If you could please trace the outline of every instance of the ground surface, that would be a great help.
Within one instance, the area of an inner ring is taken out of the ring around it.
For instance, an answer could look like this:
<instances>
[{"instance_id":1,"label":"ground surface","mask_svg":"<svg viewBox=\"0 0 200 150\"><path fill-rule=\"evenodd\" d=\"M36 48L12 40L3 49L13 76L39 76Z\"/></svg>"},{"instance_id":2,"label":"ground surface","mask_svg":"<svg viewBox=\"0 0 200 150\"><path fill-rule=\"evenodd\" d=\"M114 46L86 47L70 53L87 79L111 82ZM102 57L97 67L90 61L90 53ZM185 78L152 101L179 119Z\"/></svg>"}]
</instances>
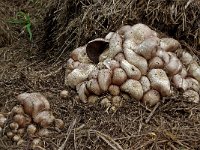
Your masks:
<instances>
[{"instance_id":1,"label":"ground surface","mask_svg":"<svg viewBox=\"0 0 200 150\"><path fill-rule=\"evenodd\" d=\"M65 49L57 43L57 47L52 49L55 39L53 40L47 35L56 34L53 29L54 25L50 20L49 24L47 19L51 19L55 6L54 2L47 2L44 0L15 0L1 0L0 5L0 108L1 112L9 112L17 102L15 96L20 93L25 92L40 92L46 96L50 102L53 112L55 116L64 120L65 124L65 128L60 132L52 130L52 133L49 138L44 138L45 144L45 148L50 150L53 149L57 150L67 137L66 149L89 149L106 150L113 149L117 150L124 149L200 149L200 104L191 104L181 97L181 93L177 92L176 96L169 99L164 99L154 113L148 122L151 111L133 100L128 101L115 113L109 114L105 112L105 109L98 106L86 106L76 101L75 96L75 92L69 89L71 95L66 99L60 99L59 92L67 88L64 84L64 77L65 65L69 51L73 49L76 45L80 45L95 37L102 36L107 32L105 30L101 35L99 29L91 29L91 33L96 33L93 37L86 34L81 41L75 38L84 34L83 30L80 25L78 30L76 30L77 34L68 36L68 41L63 44L60 34L55 35L62 45L65 45ZM21 10L30 14L32 25L33 40L31 43L27 33L23 26L9 23L8 20L15 16ZM24 146L19 147L14 143L5 137L0 137L0 149L29 149L30 139L26 139L27 141ZM180 37L189 38L183 34L179 36L182 41L191 51L195 49L194 53L199 57L198 44L198 37L193 46L186 40ZM84 9L93 8L90 3L82 3L77 1L77 5L70 6L77 9L77 15L82 15L79 9L83 7ZM69 13L66 18L75 18L75 23L79 17L75 17L76 14ZM66 19L68 24L66 29L73 25L73 19ZM198 14L194 14L197 22L200 22ZM75 42L74 47L70 43L70 39ZM90 28L88 20L83 22L83 26L87 23ZM179 34L170 34L175 38ZM152 8L149 2L149 8L154 13ZM137 21L137 19L133 19L132 23ZM63 8L58 3L57 7ZM66 1L68 5L72 1ZM156 28L159 24L153 24ZM47 31L48 24L50 29ZM107 23L109 26L109 18ZM109 31L109 28L104 29Z\"/></svg>"}]
</instances>

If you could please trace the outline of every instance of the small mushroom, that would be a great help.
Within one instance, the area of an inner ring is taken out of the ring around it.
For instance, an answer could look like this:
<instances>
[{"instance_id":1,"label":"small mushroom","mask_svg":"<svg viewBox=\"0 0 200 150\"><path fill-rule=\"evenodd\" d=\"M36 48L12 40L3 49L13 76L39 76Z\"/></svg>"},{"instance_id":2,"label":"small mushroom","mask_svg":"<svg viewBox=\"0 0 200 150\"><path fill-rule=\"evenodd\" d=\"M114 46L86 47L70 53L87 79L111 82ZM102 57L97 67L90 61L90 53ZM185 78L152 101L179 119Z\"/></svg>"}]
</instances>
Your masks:
<instances>
[{"instance_id":1,"label":"small mushroom","mask_svg":"<svg viewBox=\"0 0 200 150\"><path fill-rule=\"evenodd\" d=\"M189 66L189 67L188 71L189 75L193 76L194 78L200 82L200 67L197 62L193 61L195 62L192 62Z\"/></svg>"},{"instance_id":2,"label":"small mushroom","mask_svg":"<svg viewBox=\"0 0 200 150\"><path fill-rule=\"evenodd\" d=\"M120 90L119 86L115 85L110 85L108 89L109 93L114 96L116 96L120 94Z\"/></svg>"},{"instance_id":3,"label":"small mushroom","mask_svg":"<svg viewBox=\"0 0 200 150\"><path fill-rule=\"evenodd\" d=\"M182 78L185 78L187 75L187 70L183 65L182 69L179 74L180 74Z\"/></svg>"},{"instance_id":4,"label":"small mushroom","mask_svg":"<svg viewBox=\"0 0 200 150\"><path fill-rule=\"evenodd\" d=\"M21 128L17 130L17 134L22 135L24 134L25 130L24 128Z\"/></svg>"},{"instance_id":5,"label":"small mushroom","mask_svg":"<svg viewBox=\"0 0 200 150\"><path fill-rule=\"evenodd\" d=\"M60 93L61 98L65 98L64 99L68 97L69 96L69 92L66 90L62 90Z\"/></svg>"},{"instance_id":6,"label":"small mushroom","mask_svg":"<svg viewBox=\"0 0 200 150\"><path fill-rule=\"evenodd\" d=\"M22 138L18 135L14 135L13 137L13 141L16 142L17 142Z\"/></svg>"},{"instance_id":7,"label":"small mushroom","mask_svg":"<svg viewBox=\"0 0 200 150\"><path fill-rule=\"evenodd\" d=\"M13 114L24 114L24 111L22 106L20 105L16 105L18 106L14 106L11 111Z\"/></svg>"},{"instance_id":8,"label":"small mushroom","mask_svg":"<svg viewBox=\"0 0 200 150\"><path fill-rule=\"evenodd\" d=\"M187 88L188 90L189 82L188 84L187 80L184 79L181 75L177 74L173 76L172 80L174 84L175 87L179 89L183 89L185 91Z\"/></svg>"},{"instance_id":9,"label":"small mushroom","mask_svg":"<svg viewBox=\"0 0 200 150\"><path fill-rule=\"evenodd\" d=\"M197 92L199 92L200 88L200 85L198 81L193 78L189 77L185 79L188 83L188 89L191 89Z\"/></svg>"},{"instance_id":10,"label":"small mushroom","mask_svg":"<svg viewBox=\"0 0 200 150\"><path fill-rule=\"evenodd\" d=\"M111 105L111 103L109 99L107 98L103 98L100 103L103 107L109 108Z\"/></svg>"},{"instance_id":11,"label":"small mushroom","mask_svg":"<svg viewBox=\"0 0 200 150\"><path fill-rule=\"evenodd\" d=\"M8 138L12 138L14 136L13 132L9 131L8 133L7 131L7 136Z\"/></svg>"},{"instance_id":12,"label":"small mushroom","mask_svg":"<svg viewBox=\"0 0 200 150\"><path fill-rule=\"evenodd\" d=\"M143 24L139 23L131 27L131 30L128 30L127 33L126 31L124 35L126 40L127 39L133 38L136 43L139 44L141 43L146 39L153 36L157 36L157 33L149 28L149 27Z\"/></svg>"},{"instance_id":13,"label":"small mushroom","mask_svg":"<svg viewBox=\"0 0 200 150\"><path fill-rule=\"evenodd\" d=\"M188 90L183 93L183 97L185 98L190 102L199 103L199 95L196 91L190 90Z\"/></svg>"},{"instance_id":14,"label":"small mushroom","mask_svg":"<svg viewBox=\"0 0 200 150\"><path fill-rule=\"evenodd\" d=\"M123 53L118 53L115 57L114 59L118 61L119 62L125 59L125 57Z\"/></svg>"},{"instance_id":15,"label":"small mushroom","mask_svg":"<svg viewBox=\"0 0 200 150\"><path fill-rule=\"evenodd\" d=\"M168 64L170 59L170 57L168 53L168 52L165 51L161 49L158 49L156 53L156 57L157 56L160 58L164 61L164 64Z\"/></svg>"},{"instance_id":16,"label":"small mushroom","mask_svg":"<svg viewBox=\"0 0 200 150\"><path fill-rule=\"evenodd\" d=\"M123 49L130 49L134 51L137 49L137 45L133 39L126 39L123 43Z\"/></svg>"},{"instance_id":17,"label":"small mushroom","mask_svg":"<svg viewBox=\"0 0 200 150\"><path fill-rule=\"evenodd\" d=\"M116 31L122 36L128 31L131 30L131 26L129 25L125 25L123 26Z\"/></svg>"},{"instance_id":18,"label":"small mushroom","mask_svg":"<svg viewBox=\"0 0 200 150\"><path fill-rule=\"evenodd\" d=\"M99 61L101 62L108 58L112 58L111 59L115 57L118 53L122 52L122 40L119 34L118 33L114 33L111 38L109 42L109 49L105 50L99 57Z\"/></svg>"},{"instance_id":19,"label":"small mushroom","mask_svg":"<svg viewBox=\"0 0 200 150\"><path fill-rule=\"evenodd\" d=\"M127 75L125 71L121 68L116 68L115 70L114 68L112 79L112 83L116 85L122 85L127 79Z\"/></svg>"},{"instance_id":20,"label":"small mushroom","mask_svg":"<svg viewBox=\"0 0 200 150\"><path fill-rule=\"evenodd\" d=\"M187 66L193 61L193 58L191 54L186 51L182 51L181 54L181 55L180 59L183 64Z\"/></svg>"},{"instance_id":21,"label":"small mushroom","mask_svg":"<svg viewBox=\"0 0 200 150\"><path fill-rule=\"evenodd\" d=\"M48 137L50 133L48 129L47 128L43 128L39 130L37 134L41 137Z\"/></svg>"},{"instance_id":22,"label":"small mushroom","mask_svg":"<svg viewBox=\"0 0 200 150\"><path fill-rule=\"evenodd\" d=\"M80 65L80 69L79 67L75 69L70 73L67 76L65 80L65 84L71 86L69 87L75 88L76 85L86 80L91 72L95 69L95 66L91 64L83 64L85 65Z\"/></svg>"},{"instance_id":23,"label":"small mushroom","mask_svg":"<svg viewBox=\"0 0 200 150\"><path fill-rule=\"evenodd\" d=\"M91 104L95 104L98 100L98 96L94 95L92 95L88 97L88 103Z\"/></svg>"},{"instance_id":24,"label":"small mushroom","mask_svg":"<svg viewBox=\"0 0 200 150\"><path fill-rule=\"evenodd\" d=\"M17 145L22 145L25 141L23 139L19 139L19 142L18 140Z\"/></svg>"},{"instance_id":25,"label":"small mushroom","mask_svg":"<svg viewBox=\"0 0 200 150\"><path fill-rule=\"evenodd\" d=\"M152 89L150 90L144 94L143 99L143 103L146 105L151 107L157 104L160 100L160 95L158 91Z\"/></svg>"},{"instance_id":26,"label":"small mushroom","mask_svg":"<svg viewBox=\"0 0 200 150\"><path fill-rule=\"evenodd\" d=\"M126 59L129 63L134 65L135 66L140 70L142 75L146 75L148 68L148 64L146 59L141 56L140 56L133 51L129 49L124 49L124 54Z\"/></svg>"},{"instance_id":27,"label":"small mushroom","mask_svg":"<svg viewBox=\"0 0 200 150\"><path fill-rule=\"evenodd\" d=\"M173 52L179 48L180 47L180 43L176 40L172 38L162 38L160 41L160 45L161 49L162 49L168 52Z\"/></svg>"},{"instance_id":28,"label":"small mushroom","mask_svg":"<svg viewBox=\"0 0 200 150\"><path fill-rule=\"evenodd\" d=\"M154 55L155 57L156 51L157 51L160 40L159 38L155 37L150 37L152 38L145 39L142 43L138 45L136 49L133 51L140 55L144 57L144 58L148 60L152 58Z\"/></svg>"},{"instance_id":29,"label":"small mushroom","mask_svg":"<svg viewBox=\"0 0 200 150\"><path fill-rule=\"evenodd\" d=\"M83 103L87 103L87 96L89 93L86 87L86 83L84 82L80 84L79 88L77 88L77 91L80 99Z\"/></svg>"},{"instance_id":30,"label":"small mushroom","mask_svg":"<svg viewBox=\"0 0 200 150\"><path fill-rule=\"evenodd\" d=\"M35 125L31 124L29 126L28 124L27 131L28 135L34 135L35 134L37 129Z\"/></svg>"},{"instance_id":31,"label":"small mushroom","mask_svg":"<svg viewBox=\"0 0 200 150\"><path fill-rule=\"evenodd\" d=\"M63 120L59 119L55 119L54 121L55 123L55 127L59 129L60 129L64 128L64 124Z\"/></svg>"},{"instance_id":32,"label":"small mushroom","mask_svg":"<svg viewBox=\"0 0 200 150\"><path fill-rule=\"evenodd\" d=\"M145 76L142 76L140 80L141 86L142 84L143 91L144 93L150 90L150 85L151 87L149 79Z\"/></svg>"},{"instance_id":33,"label":"small mushroom","mask_svg":"<svg viewBox=\"0 0 200 150\"><path fill-rule=\"evenodd\" d=\"M118 61L108 58L109 59L104 60L103 63L106 67L108 69L114 70L114 69L119 67L120 65Z\"/></svg>"},{"instance_id":34,"label":"small mushroom","mask_svg":"<svg viewBox=\"0 0 200 150\"><path fill-rule=\"evenodd\" d=\"M39 149L40 148L41 150L40 146L41 148L43 146L42 142L40 138L37 138L33 139L33 140L31 144L32 149L38 148Z\"/></svg>"},{"instance_id":35,"label":"small mushroom","mask_svg":"<svg viewBox=\"0 0 200 150\"><path fill-rule=\"evenodd\" d=\"M43 112L39 112L36 116L35 115L33 119L35 123L36 123L43 127L47 127L52 124L55 118L52 113L53 112L47 111L41 111Z\"/></svg>"},{"instance_id":36,"label":"small mushroom","mask_svg":"<svg viewBox=\"0 0 200 150\"><path fill-rule=\"evenodd\" d=\"M4 115L1 114L0 117L0 127L3 127L5 123L7 120L4 116Z\"/></svg>"},{"instance_id":37,"label":"small mushroom","mask_svg":"<svg viewBox=\"0 0 200 150\"><path fill-rule=\"evenodd\" d=\"M121 36L117 33L114 33L110 40L109 45L109 50L111 53L110 52L110 57L108 58L114 58L114 56L120 52L122 52L122 40Z\"/></svg>"},{"instance_id":38,"label":"small mushroom","mask_svg":"<svg viewBox=\"0 0 200 150\"><path fill-rule=\"evenodd\" d=\"M143 96L143 91L141 83L139 81L131 79L129 79L121 86L121 90L126 93L130 94L131 97L137 100L140 100Z\"/></svg>"},{"instance_id":39,"label":"small mushroom","mask_svg":"<svg viewBox=\"0 0 200 150\"><path fill-rule=\"evenodd\" d=\"M91 79L97 79L98 78L98 74L99 70L98 69L94 69L96 70L93 70L88 76L89 81Z\"/></svg>"},{"instance_id":40,"label":"small mushroom","mask_svg":"<svg viewBox=\"0 0 200 150\"><path fill-rule=\"evenodd\" d=\"M12 130L16 130L20 127L19 126L16 122L12 122L11 124L10 122L10 127Z\"/></svg>"},{"instance_id":41,"label":"small mushroom","mask_svg":"<svg viewBox=\"0 0 200 150\"><path fill-rule=\"evenodd\" d=\"M25 127L26 123L27 124L25 116L21 114L16 114L13 118L14 121L21 127Z\"/></svg>"},{"instance_id":42,"label":"small mushroom","mask_svg":"<svg viewBox=\"0 0 200 150\"><path fill-rule=\"evenodd\" d=\"M149 60L149 69L160 69L158 68L162 69L164 67L164 63L162 59L159 57L155 57Z\"/></svg>"},{"instance_id":43,"label":"small mushroom","mask_svg":"<svg viewBox=\"0 0 200 150\"><path fill-rule=\"evenodd\" d=\"M114 96L112 99L112 105L118 108L122 106L122 98L119 96Z\"/></svg>"},{"instance_id":44,"label":"small mushroom","mask_svg":"<svg viewBox=\"0 0 200 150\"><path fill-rule=\"evenodd\" d=\"M105 40L109 41L113 35L114 33L115 32L110 32L105 36Z\"/></svg>"},{"instance_id":45,"label":"small mushroom","mask_svg":"<svg viewBox=\"0 0 200 150\"><path fill-rule=\"evenodd\" d=\"M139 80L141 76L141 73L139 69L133 65L128 62L129 61L123 60L122 60L120 64L122 69L125 71L128 77L129 78L137 80Z\"/></svg>"},{"instance_id":46,"label":"small mushroom","mask_svg":"<svg viewBox=\"0 0 200 150\"><path fill-rule=\"evenodd\" d=\"M180 61L175 55L174 53L169 53L171 52L168 53L170 57L169 63L167 63L165 67L164 66L164 70L167 71L165 72L171 76L172 75L174 75L180 72L182 68L182 65Z\"/></svg>"},{"instance_id":47,"label":"small mushroom","mask_svg":"<svg viewBox=\"0 0 200 150\"><path fill-rule=\"evenodd\" d=\"M170 96L171 94L170 82L168 77L164 70L160 69L153 69L149 71L148 76L149 79L151 84L151 87L156 90L160 92L162 96Z\"/></svg>"},{"instance_id":48,"label":"small mushroom","mask_svg":"<svg viewBox=\"0 0 200 150\"><path fill-rule=\"evenodd\" d=\"M103 69L99 71L98 78L98 82L100 87L103 91L107 91L110 84L111 84L112 80L112 71L109 69Z\"/></svg>"},{"instance_id":49,"label":"small mushroom","mask_svg":"<svg viewBox=\"0 0 200 150\"><path fill-rule=\"evenodd\" d=\"M90 63L91 61L88 56L86 52L86 46L81 46L83 47L79 47L72 51L70 55L70 56L73 60L78 61L82 63Z\"/></svg>"},{"instance_id":50,"label":"small mushroom","mask_svg":"<svg viewBox=\"0 0 200 150\"><path fill-rule=\"evenodd\" d=\"M87 90L88 90L93 93L97 95L99 95L103 92L102 91L97 80L98 79L92 79L87 82L86 83Z\"/></svg>"}]
</instances>

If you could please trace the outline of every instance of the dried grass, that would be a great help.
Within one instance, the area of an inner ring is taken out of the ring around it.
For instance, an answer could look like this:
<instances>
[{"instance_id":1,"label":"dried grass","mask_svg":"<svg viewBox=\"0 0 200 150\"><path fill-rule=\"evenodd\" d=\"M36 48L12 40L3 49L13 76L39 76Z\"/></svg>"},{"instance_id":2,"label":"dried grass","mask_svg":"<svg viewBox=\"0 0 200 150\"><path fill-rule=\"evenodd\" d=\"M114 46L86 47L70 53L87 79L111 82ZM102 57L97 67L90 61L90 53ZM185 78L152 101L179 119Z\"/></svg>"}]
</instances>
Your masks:
<instances>
[{"instance_id":1,"label":"dried grass","mask_svg":"<svg viewBox=\"0 0 200 150\"><path fill-rule=\"evenodd\" d=\"M75 100L75 92L71 90L69 99L61 99L59 95L60 91L67 88L64 85L64 62L62 58L67 59L67 53L76 47L85 43L97 37L103 37L110 31L114 31L121 26L125 24L132 24L141 22L151 26L159 32L161 31L166 35L173 37L181 41L184 47L193 52L199 56L199 39L200 7L198 1L193 1L189 4L190 0L174 1L132 0L116 0L98 3L94 3L88 0L78 0L38 1L39 3L33 4L23 0L17 1L9 1L4 0L0 2L0 17L9 29L9 38L13 41L0 49L0 110L7 112L17 103L15 97L18 94L24 92L41 92L49 99L54 115L64 120L65 124L65 128L61 131L52 131L51 137L43 139L47 150L53 150L58 149L66 140L65 149L85 150L90 149L106 150L113 149L182 149L199 149L200 141L200 104L193 104L189 103L181 96L181 92L177 91L176 95L168 99L164 99L159 106L153 110L149 110L136 101L132 100L125 102L122 108L113 114L106 113L103 108L98 105L92 106L83 105ZM34 43L29 43L27 36L19 35L20 32L19 27L11 26L5 23L5 18L13 17L16 12L22 9L29 13L32 19ZM26 137L27 142L21 146L17 146L5 137L0 137L0 149L14 150L15 149L30 149L30 138ZM55 61L54 63L44 60L37 56L42 55ZM76 123L72 124L76 117ZM187 4L188 6L184 9Z\"/></svg>"}]
</instances>

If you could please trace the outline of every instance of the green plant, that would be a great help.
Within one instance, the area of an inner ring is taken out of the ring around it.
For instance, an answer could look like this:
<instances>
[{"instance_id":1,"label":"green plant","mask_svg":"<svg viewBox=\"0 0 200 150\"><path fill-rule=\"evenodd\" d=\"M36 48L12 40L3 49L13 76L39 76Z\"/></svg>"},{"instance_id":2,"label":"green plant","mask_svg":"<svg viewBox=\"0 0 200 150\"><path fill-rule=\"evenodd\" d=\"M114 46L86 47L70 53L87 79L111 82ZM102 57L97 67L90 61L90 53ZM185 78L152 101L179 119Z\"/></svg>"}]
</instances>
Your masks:
<instances>
[{"instance_id":1,"label":"green plant","mask_svg":"<svg viewBox=\"0 0 200 150\"><path fill-rule=\"evenodd\" d=\"M14 24L19 24L23 26L25 29L26 27L27 33L28 31L30 41L32 41L32 36L31 25L32 27L30 18L29 14L23 13L25 12L19 11L21 12L17 12L16 17L16 18L11 19L7 22Z\"/></svg>"}]
</instances>

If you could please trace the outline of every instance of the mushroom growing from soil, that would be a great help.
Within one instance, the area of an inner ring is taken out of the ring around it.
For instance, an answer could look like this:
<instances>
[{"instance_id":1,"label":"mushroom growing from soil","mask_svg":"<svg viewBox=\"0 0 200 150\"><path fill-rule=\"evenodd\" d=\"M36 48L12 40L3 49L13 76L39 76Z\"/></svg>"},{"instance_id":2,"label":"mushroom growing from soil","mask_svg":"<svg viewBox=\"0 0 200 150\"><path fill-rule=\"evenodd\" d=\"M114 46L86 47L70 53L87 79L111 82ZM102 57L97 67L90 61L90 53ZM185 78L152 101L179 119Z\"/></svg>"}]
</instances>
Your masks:
<instances>
[{"instance_id":1,"label":"mushroom growing from soil","mask_svg":"<svg viewBox=\"0 0 200 150\"><path fill-rule=\"evenodd\" d=\"M8 128L5 129L5 132L8 138L12 139L18 145L23 144L25 135L32 137L42 136L46 136L47 135L46 128L53 126L58 129L62 129L64 126L64 122L60 119L56 119L53 114L50 110L50 106L49 102L46 98L46 97L39 93L22 93L17 96L17 99L21 105L14 106L10 113L8 113L9 121ZM0 127L3 127L4 123L8 119L3 116L5 115L0 114ZM39 130L39 128L45 128L45 130Z\"/></svg>"},{"instance_id":2,"label":"mushroom growing from soil","mask_svg":"<svg viewBox=\"0 0 200 150\"><path fill-rule=\"evenodd\" d=\"M193 99L188 96L188 101L198 102L199 96L200 66L191 54L181 48L181 44L175 39L167 37L160 38L156 32L144 24L139 23L132 26L128 25L123 26L115 32L109 32L104 39L102 38L98 38L87 43L85 46L75 49L68 61L69 63L67 70L72 70L66 73L66 77L65 84L75 89L76 88L80 99L85 103L95 101L97 101L92 99L102 99L99 103L114 110L116 106L112 102L112 97L115 96L124 100L123 95L126 93L129 98L125 98L128 100L137 100L142 102L150 107L154 106L157 103L164 97L168 97L172 95L174 89L180 89L186 98L189 92L197 98ZM75 62L80 62L80 64L75 65ZM76 53L80 50L80 54ZM83 60L88 60L84 62Z\"/></svg>"}]
</instances>

